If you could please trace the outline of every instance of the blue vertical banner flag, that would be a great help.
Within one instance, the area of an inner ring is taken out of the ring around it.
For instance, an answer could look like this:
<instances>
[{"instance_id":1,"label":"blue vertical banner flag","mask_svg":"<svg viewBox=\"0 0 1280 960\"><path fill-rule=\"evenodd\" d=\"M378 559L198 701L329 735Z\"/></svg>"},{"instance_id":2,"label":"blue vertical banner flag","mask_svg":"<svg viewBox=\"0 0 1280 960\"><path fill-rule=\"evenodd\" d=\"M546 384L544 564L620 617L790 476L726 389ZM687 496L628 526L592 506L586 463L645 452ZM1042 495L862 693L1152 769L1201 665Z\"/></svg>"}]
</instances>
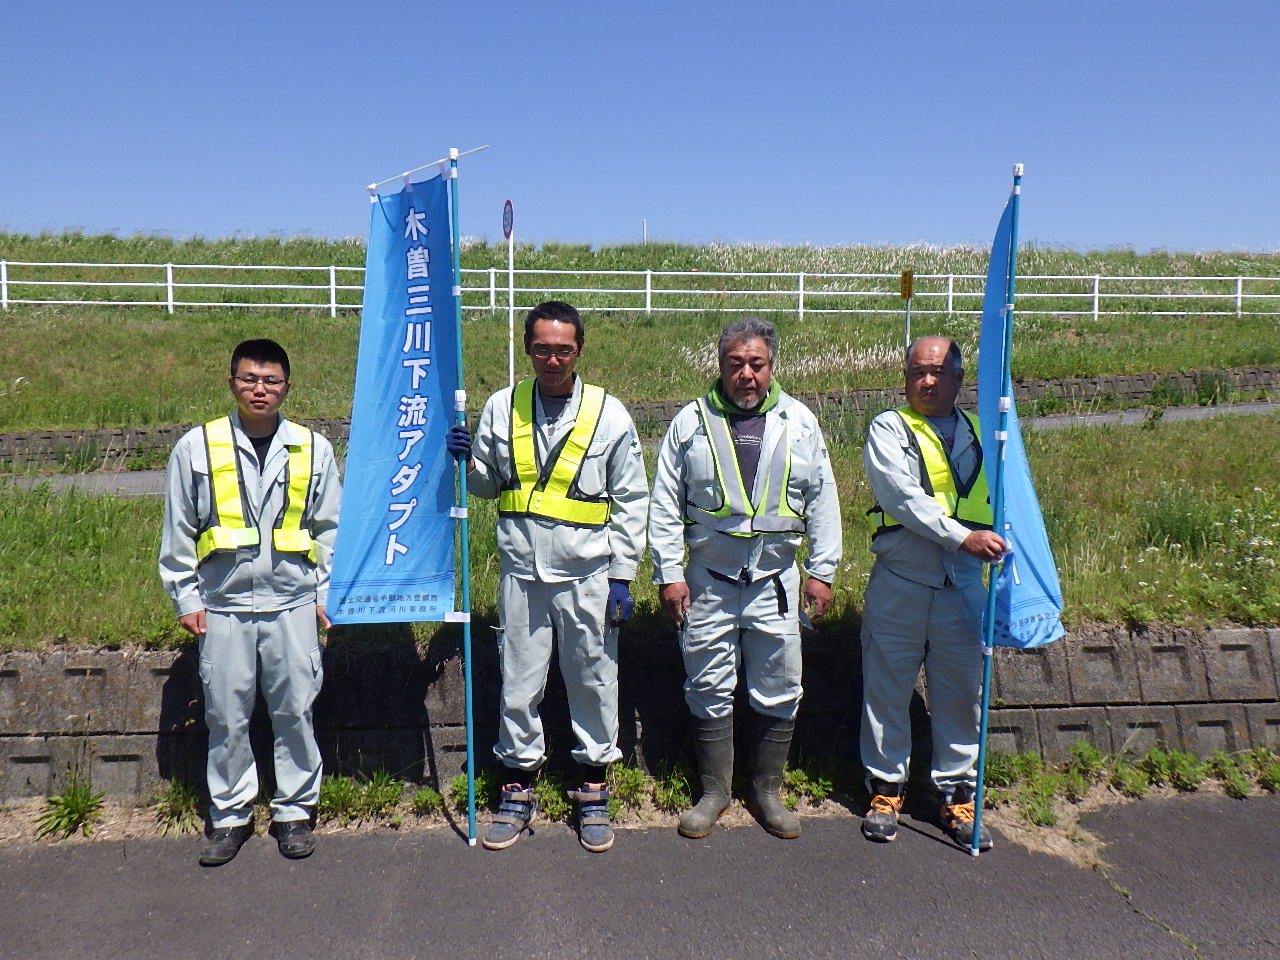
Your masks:
<instances>
[{"instance_id":1,"label":"blue vertical banner flag","mask_svg":"<svg viewBox=\"0 0 1280 960\"><path fill-rule=\"evenodd\" d=\"M458 337L452 302L455 279L451 242L450 200L445 178L437 176L388 195L373 194L355 389L343 496L327 611L334 624L442 621L454 607L454 463L444 447L444 434L452 422L458 381Z\"/></svg>"},{"instance_id":2,"label":"blue vertical banner flag","mask_svg":"<svg viewBox=\"0 0 1280 960\"><path fill-rule=\"evenodd\" d=\"M1018 184L1006 205L993 242L984 295L978 369L978 394L983 450L988 459L987 476L993 484L999 475L999 487L991 487L996 529L1012 549L995 572L995 606L989 605L985 634L989 644L1027 648L1041 645L1062 637L1062 592L1027 460L1013 394L1011 370L1015 283L1017 206L1020 188Z\"/></svg>"}]
</instances>

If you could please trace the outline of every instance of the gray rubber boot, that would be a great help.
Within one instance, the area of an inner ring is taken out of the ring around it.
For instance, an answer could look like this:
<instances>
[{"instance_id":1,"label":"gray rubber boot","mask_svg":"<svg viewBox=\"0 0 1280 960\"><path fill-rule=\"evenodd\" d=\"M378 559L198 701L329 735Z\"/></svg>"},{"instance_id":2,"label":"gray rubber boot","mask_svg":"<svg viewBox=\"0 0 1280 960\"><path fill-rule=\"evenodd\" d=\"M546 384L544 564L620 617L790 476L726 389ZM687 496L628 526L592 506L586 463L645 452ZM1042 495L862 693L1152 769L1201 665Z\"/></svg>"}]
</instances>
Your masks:
<instances>
[{"instance_id":1,"label":"gray rubber boot","mask_svg":"<svg viewBox=\"0 0 1280 960\"><path fill-rule=\"evenodd\" d=\"M718 819L731 804L731 785L734 755L733 734L733 716L721 718L693 718L695 753L702 792L698 803L681 815L678 826L679 835L689 838L701 838L710 834Z\"/></svg>"},{"instance_id":2,"label":"gray rubber boot","mask_svg":"<svg viewBox=\"0 0 1280 960\"><path fill-rule=\"evenodd\" d=\"M785 764L788 758L794 727L794 720L768 717L752 712L752 740L754 747L753 773L749 809L764 828L775 836L786 839L796 838L801 834L800 820L782 804L779 794Z\"/></svg>"}]
</instances>

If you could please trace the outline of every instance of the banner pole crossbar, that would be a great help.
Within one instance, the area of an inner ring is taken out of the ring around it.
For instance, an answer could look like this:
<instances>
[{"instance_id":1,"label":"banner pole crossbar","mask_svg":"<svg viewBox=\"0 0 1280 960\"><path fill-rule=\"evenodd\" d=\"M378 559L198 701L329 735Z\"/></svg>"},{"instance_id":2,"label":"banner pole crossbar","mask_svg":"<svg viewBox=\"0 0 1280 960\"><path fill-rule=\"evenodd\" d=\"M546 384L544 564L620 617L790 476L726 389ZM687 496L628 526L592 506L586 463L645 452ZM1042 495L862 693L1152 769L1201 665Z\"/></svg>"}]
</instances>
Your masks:
<instances>
[{"instance_id":1,"label":"banner pole crossbar","mask_svg":"<svg viewBox=\"0 0 1280 960\"><path fill-rule=\"evenodd\" d=\"M372 191L391 182L405 178L434 166L438 166L482 150L489 149L491 145L486 144L481 146L457 153L455 155L438 159L407 171L402 172L383 180L368 184L365 189Z\"/></svg>"}]
</instances>

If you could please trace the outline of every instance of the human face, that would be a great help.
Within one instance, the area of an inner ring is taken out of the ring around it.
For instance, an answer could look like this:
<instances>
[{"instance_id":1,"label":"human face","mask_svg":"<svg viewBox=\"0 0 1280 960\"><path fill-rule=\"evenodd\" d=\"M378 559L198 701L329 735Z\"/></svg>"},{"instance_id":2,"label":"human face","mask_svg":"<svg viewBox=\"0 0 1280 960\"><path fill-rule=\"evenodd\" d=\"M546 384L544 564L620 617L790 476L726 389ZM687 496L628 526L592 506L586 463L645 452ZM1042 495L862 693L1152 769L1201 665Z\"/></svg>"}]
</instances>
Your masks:
<instances>
[{"instance_id":1,"label":"human face","mask_svg":"<svg viewBox=\"0 0 1280 960\"><path fill-rule=\"evenodd\" d=\"M743 410L753 410L764 401L772 381L772 368L766 343L761 337L733 341L719 360L721 384L724 392L733 403Z\"/></svg>"},{"instance_id":2,"label":"human face","mask_svg":"<svg viewBox=\"0 0 1280 960\"><path fill-rule=\"evenodd\" d=\"M582 352L576 341L576 332L573 324L551 319L541 319L534 322L528 352L540 392L547 396L567 396L573 391L573 369ZM539 358L534 351L550 350L549 356ZM561 357L556 354L570 350L569 356Z\"/></svg>"},{"instance_id":3,"label":"human face","mask_svg":"<svg viewBox=\"0 0 1280 960\"><path fill-rule=\"evenodd\" d=\"M286 378L283 368L279 363L260 363L243 357L238 363L235 373L228 381L244 425L263 425L273 422L288 393L290 384ZM261 381L262 377L274 377L285 381L272 387ZM258 382L251 385L239 381L239 376L258 377Z\"/></svg>"},{"instance_id":4,"label":"human face","mask_svg":"<svg viewBox=\"0 0 1280 960\"><path fill-rule=\"evenodd\" d=\"M944 338L930 338L919 341L908 358L905 387L907 400L914 411L922 416L945 417L951 415L962 383L962 375L957 373L947 358L950 341Z\"/></svg>"}]
</instances>

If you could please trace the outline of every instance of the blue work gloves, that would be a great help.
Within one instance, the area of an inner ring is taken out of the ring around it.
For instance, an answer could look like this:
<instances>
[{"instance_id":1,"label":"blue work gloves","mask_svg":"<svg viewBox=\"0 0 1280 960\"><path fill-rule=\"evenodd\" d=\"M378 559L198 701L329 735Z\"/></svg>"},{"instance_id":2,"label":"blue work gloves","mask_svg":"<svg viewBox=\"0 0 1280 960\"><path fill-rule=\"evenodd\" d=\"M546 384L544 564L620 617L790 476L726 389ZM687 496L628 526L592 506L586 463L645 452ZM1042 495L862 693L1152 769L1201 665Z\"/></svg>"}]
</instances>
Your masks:
<instances>
[{"instance_id":1,"label":"blue work gloves","mask_svg":"<svg viewBox=\"0 0 1280 960\"><path fill-rule=\"evenodd\" d=\"M606 607L606 616L612 626L626 622L631 619L634 609L634 601L629 591L629 581L610 579L609 584L609 592Z\"/></svg>"},{"instance_id":2,"label":"blue work gloves","mask_svg":"<svg viewBox=\"0 0 1280 960\"><path fill-rule=\"evenodd\" d=\"M472 438L467 426L460 424L455 424L447 430L445 438L445 446L450 455L457 459L469 458L471 452Z\"/></svg>"}]
</instances>

